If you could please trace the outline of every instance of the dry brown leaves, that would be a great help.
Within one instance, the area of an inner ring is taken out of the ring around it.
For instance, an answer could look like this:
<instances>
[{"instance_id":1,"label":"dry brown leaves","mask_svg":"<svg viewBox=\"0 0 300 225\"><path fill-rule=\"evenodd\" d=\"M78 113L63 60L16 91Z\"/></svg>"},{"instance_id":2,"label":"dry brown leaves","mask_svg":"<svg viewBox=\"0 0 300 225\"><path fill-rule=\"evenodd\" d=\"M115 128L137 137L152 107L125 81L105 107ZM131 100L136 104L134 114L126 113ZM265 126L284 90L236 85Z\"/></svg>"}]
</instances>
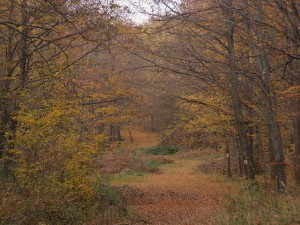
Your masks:
<instances>
[{"instance_id":1,"label":"dry brown leaves","mask_svg":"<svg viewBox=\"0 0 300 225\"><path fill-rule=\"evenodd\" d=\"M131 221L127 224L148 224L163 225L168 224L177 225L206 225L215 224L215 217L223 201L223 197L226 192L226 187L217 182L212 182L206 174L202 173L196 173L195 170L199 164L199 161L184 160L176 159L176 156L171 158L175 160L176 164L164 166L162 174L150 174L144 182L134 183L127 185L123 185L122 188L126 197L129 209L134 211L142 217L147 219L140 221Z\"/></svg>"}]
</instances>

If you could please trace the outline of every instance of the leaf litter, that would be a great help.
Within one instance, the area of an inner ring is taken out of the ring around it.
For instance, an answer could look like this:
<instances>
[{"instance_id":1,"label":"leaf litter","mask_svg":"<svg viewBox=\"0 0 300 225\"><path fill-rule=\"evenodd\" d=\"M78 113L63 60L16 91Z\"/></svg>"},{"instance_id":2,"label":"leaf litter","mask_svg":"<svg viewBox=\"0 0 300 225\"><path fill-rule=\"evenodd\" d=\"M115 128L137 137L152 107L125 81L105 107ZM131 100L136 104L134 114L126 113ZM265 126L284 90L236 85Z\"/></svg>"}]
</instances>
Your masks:
<instances>
[{"instance_id":1,"label":"leaf litter","mask_svg":"<svg viewBox=\"0 0 300 225\"><path fill-rule=\"evenodd\" d=\"M121 185L129 210L133 212L138 216L124 224L138 225L141 224L168 225L212 225L216 223L216 216L221 207L224 202L224 198L228 185L212 180L209 175L202 172L195 172L200 163L198 160L193 160L181 159L176 156L168 156L169 159L174 160L175 164L165 165L162 168L162 173L158 174L148 174L142 182L133 182ZM143 218L142 220L138 218Z\"/></svg>"}]
</instances>

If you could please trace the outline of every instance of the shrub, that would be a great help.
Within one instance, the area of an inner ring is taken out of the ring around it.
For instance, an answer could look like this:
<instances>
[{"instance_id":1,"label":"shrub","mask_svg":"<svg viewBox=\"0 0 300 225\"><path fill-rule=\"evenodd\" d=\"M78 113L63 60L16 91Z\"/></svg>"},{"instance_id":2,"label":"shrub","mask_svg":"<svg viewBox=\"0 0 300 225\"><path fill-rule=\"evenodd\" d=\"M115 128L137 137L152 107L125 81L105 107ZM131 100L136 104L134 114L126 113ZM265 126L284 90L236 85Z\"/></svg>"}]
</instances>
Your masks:
<instances>
[{"instance_id":1,"label":"shrub","mask_svg":"<svg viewBox=\"0 0 300 225\"><path fill-rule=\"evenodd\" d=\"M72 188L74 190L65 190L64 195L61 190L62 187L56 187L61 191L57 192L53 186L50 190L48 186L38 191L30 192L25 193L22 188L15 188L8 192L7 190L13 187L11 186L4 191L0 193L1 204L0 205L0 224L81 224L85 223L92 224L95 219L102 224L108 224L124 216L126 212L123 198L119 189L108 184L105 180L96 177L85 185L81 184ZM87 194L83 194L84 190Z\"/></svg>"},{"instance_id":2,"label":"shrub","mask_svg":"<svg viewBox=\"0 0 300 225\"><path fill-rule=\"evenodd\" d=\"M91 163L97 153L99 143L103 143L103 137L95 134L93 129L82 129L82 125L77 120L82 113L81 109L72 109L50 107L44 110L35 112L25 108L16 118L18 122L18 126L14 142L14 149L11 150L12 158L11 175L13 178L0 183L0 224L83 224L97 217L101 218L110 213L106 213L120 205L110 200L105 200L111 198L110 194L116 195L116 192L107 192L110 186L100 179L97 173L91 167ZM82 121L88 121L88 117L81 117Z\"/></svg>"}]
</instances>

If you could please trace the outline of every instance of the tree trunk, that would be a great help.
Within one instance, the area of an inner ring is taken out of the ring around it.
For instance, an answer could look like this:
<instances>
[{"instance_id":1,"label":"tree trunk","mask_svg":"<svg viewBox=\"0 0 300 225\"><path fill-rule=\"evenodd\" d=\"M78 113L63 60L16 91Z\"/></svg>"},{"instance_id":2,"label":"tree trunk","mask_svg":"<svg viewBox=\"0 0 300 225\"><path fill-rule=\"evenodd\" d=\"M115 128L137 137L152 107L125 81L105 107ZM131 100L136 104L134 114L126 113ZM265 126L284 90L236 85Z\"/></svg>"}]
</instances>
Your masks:
<instances>
[{"instance_id":1,"label":"tree trunk","mask_svg":"<svg viewBox=\"0 0 300 225\"><path fill-rule=\"evenodd\" d=\"M129 138L130 142L134 142L134 141L131 130L132 129L128 128Z\"/></svg>"},{"instance_id":2,"label":"tree trunk","mask_svg":"<svg viewBox=\"0 0 300 225\"><path fill-rule=\"evenodd\" d=\"M227 166L227 175L228 177L232 177L231 164L231 159L229 147L228 141L226 137L225 138L226 150Z\"/></svg>"},{"instance_id":3,"label":"tree trunk","mask_svg":"<svg viewBox=\"0 0 300 225\"><path fill-rule=\"evenodd\" d=\"M298 0L290 0L289 3L290 10L286 10L287 4L283 6L285 7L284 13L286 13L285 18L286 16L286 24L285 22L287 32L285 32L289 47L292 49L292 53L293 57L298 57L298 59L294 58L290 64L291 70L292 84L296 86L300 86L300 61L299 63L300 51L300 5ZM292 120L293 128L293 137L295 148L294 162L295 178L295 183L300 186L300 96L296 96L292 101L292 104L295 114Z\"/></svg>"},{"instance_id":4,"label":"tree trunk","mask_svg":"<svg viewBox=\"0 0 300 225\"><path fill-rule=\"evenodd\" d=\"M300 186L300 97L296 95L296 99L292 102L295 114L292 121L293 127L293 138L295 149L294 159L293 161L294 165L295 177L295 183ZM292 70L294 81L294 85L300 85L300 69L299 62L296 60L292 65ZM296 53L298 54L300 48L296 48L295 51L295 55Z\"/></svg>"},{"instance_id":5,"label":"tree trunk","mask_svg":"<svg viewBox=\"0 0 300 225\"><path fill-rule=\"evenodd\" d=\"M239 174L240 177L242 177L244 173L244 168L243 163L244 159L242 157L241 151L239 145L239 141L237 137L235 135L234 139L235 149L237 158L237 162Z\"/></svg>"},{"instance_id":6,"label":"tree trunk","mask_svg":"<svg viewBox=\"0 0 300 225\"><path fill-rule=\"evenodd\" d=\"M238 136L242 153L245 155L246 161L245 159L246 174L247 178L253 180L255 179L254 169L251 152L246 130L242 107L242 102L239 91L239 84L238 75L235 57L234 36L234 19L231 12L232 6L232 0L227 0L227 4L224 11L227 18L227 38L228 60L231 78L231 84L232 82L231 91L231 95L236 125Z\"/></svg>"},{"instance_id":7,"label":"tree trunk","mask_svg":"<svg viewBox=\"0 0 300 225\"><path fill-rule=\"evenodd\" d=\"M7 28L7 34L8 38L7 43L5 59L5 68L0 81L0 101L1 109L0 114L1 112L0 119L0 158L4 158L3 163L3 167L5 174L9 174L9 169L11 162L11 154L10 150L12 149L12 145L11 140L14 135L16 128L16 124L12 117L14 101L11 97L10 87L11 87L13 71L14 71L13 60L14 55L15 51L14 52L13 42L14 30L11 28ZM13 14L15 6L11 0L9 10L10 11L8 19L9 22L13 23Z\"/></svg>"},{"instance_id":8,"label":"tree trunk","mask_svg":"<svg viewBox=\"0 0 300 225\"><path fill-rule=\"evenodd\" d=\"M255 127L255 133L257 141L256 146L255 144L256 153L256 155L254 151L254 155L255 159L254 158L255 163L256 173L260 173L264 172L264 158L263 145L260 133L259 125L257 124Z\"/></svg>"},{"instance_id":9,"label":"tree trunk","mask_svg":"<svg viewBox=\"0 0 300 225\"><path fill-rule=\"evenodd\" d=\"M261 84L260 86L262 90L262 98L263 106L265 110L265 118L267 123L268 133L270 148L270 160L274 171L276 175L277 185L277 189L284 192L286 184L286 179L284 161L284 155L280 130L276 115L275 108L275 99L274 94L272 90L271 84L271 80L270 67L267 55L262 47L259 47L265 40L264 34L260 22L264 23L263 15L263 11L262 2L257 0L253 1L255 12L253 13L254 19L254 23L250 19L250 8L247 0L245 2L245 11L244 18L247 25L248 31L248 36L249 44L253 51L256 61L256 67L261 79L259 80ZM253 34L256 38L254 39Z\"/></svg>"},{"instance_id":10,"label":"tree trunk","mask_svg":"<svg viewBox=\"0 0 300 225\"><path fill-rule=\"evenodd\" d=\"M298 115L295 119L294 117L293 126L294 139L293 137L295 148L294 162L295 178L295 183L298 185L300 185L300 118ZM297 109L300 110L300 106L299 108L300 103L298 103L298 105Z\"/></svg>"}]
</instances>

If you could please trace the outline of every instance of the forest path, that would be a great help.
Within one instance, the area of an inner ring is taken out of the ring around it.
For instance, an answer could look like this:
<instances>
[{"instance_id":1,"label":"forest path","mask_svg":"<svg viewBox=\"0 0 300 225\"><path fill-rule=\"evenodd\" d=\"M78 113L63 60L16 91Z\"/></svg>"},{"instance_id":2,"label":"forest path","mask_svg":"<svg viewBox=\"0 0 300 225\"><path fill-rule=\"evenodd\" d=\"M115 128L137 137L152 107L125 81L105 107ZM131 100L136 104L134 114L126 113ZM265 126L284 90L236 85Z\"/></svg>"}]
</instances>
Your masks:
<instances>
[{"instance_id":1,"label":"forest path","mask_svg":"<svg viewBox=\"0 0 300 225\"><path fill-rule=\"evenodd\" d=\"M218 211L224 202L224 197L231 187L226 183L222 183L219 179L224 180L216 175L206 174L197 170L197 167L208 158L203 152L203 158L200 152L200 156L196 158L182 158L180 154L170 155L164 157L173 161L175 163L161 165L160 168L161 173L147 174L136 179L129 180L118 182L117 185L122 187L124 191L129 211L132 213L132 221L122 224L135 225L145 224L162 225L211 225L216 224L216 216ZM146 133L132 127L131 133L137 148L148 147L158 145L160 142L158 135L154 133ZM128 130L124 130L122 136L129 141Z\"/></svg>"},{"instance_id":2,"label":"forest path","mask_svg":"<svg viewBox=\"0 0 300 225\"><path fill-rule=\"evenodd\" d=\"M198 225L215 224L217 212L222 204L227 185L222 184L218 181L214 181L209 175L196 171L196 168L201 164L201 160L189 159L181 159L176 156L167 156L166 158L174 160L174 164L163 165L161 168L162 173L158 174L148 174L141 180L128 183L123 186L128 189L129 195L127 199L130 211L134 212L139 216L139 221L130 223L131 224L146 224L163 225L167 224L178 225Z\"/></svg>"}]
</instances>

